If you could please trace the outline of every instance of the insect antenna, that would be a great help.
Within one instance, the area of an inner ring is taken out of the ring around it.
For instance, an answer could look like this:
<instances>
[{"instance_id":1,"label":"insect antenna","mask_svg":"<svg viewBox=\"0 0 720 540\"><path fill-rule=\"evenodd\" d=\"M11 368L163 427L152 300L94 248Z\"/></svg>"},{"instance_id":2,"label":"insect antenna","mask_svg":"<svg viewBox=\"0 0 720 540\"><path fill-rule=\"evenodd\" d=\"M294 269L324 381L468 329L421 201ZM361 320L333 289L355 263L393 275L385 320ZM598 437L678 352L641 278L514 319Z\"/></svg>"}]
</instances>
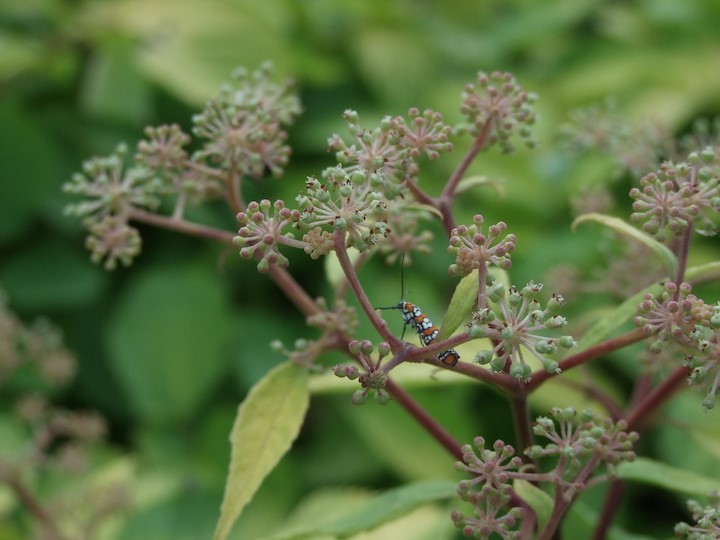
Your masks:
<instances>
[{"instance_id":1,"label":"insect antenna","mask_svg":"<svg viewBox=\"0 0 720 540\"><path fill-rule=\"evenodd\" d=\"M375 309L384 310L393 310L391 309L401 310L403 309L404 287L404 263L405 253L403 253L400 258L401 282L401 295L400 300L397 304L393 306L383 307L375 307ZM408 323L407 324L407 320L403 326L402 334L400 339L402 340Z\"/></svg>"}]
</instances>

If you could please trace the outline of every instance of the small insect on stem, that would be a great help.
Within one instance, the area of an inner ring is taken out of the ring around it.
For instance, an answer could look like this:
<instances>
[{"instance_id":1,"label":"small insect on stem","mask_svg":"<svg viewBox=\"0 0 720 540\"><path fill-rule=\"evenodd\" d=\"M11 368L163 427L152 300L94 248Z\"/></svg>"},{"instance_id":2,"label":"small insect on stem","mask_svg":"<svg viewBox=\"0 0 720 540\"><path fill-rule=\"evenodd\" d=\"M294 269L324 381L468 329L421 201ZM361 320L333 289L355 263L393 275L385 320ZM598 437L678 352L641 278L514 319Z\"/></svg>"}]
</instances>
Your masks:
<instances>
[{"instance_id":1,"label":"small insect on stem","mask_svg":"<svg viewBox=\"0 0 720 540\"><path fill-rule=\"evenodd\" d=\"M404 321L404 325L401 340L404 336L405 330L408 325L413 326L420 337L422 343L426 346L433 342L437 337L439 333L439 329L422 310L420 307L414 304L401 300L397 305L393 306L375 308L380 310L397 309L401 311ZM437 357L442 363L450 367L455 366L461 356L453 349L449 349L439 354ZM400 260L401 268L401 296L404 296L404 273L403 269L404 253Z\"/></svg>"}]
</instances>

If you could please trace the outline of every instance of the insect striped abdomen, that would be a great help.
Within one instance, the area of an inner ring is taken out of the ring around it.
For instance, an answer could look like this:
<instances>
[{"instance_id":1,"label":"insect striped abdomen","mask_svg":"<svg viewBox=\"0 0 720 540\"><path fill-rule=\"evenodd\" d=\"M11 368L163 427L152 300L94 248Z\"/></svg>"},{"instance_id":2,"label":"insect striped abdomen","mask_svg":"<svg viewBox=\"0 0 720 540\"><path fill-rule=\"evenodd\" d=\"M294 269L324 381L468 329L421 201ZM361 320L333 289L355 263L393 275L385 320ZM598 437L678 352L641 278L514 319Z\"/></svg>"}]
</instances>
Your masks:
<instances>
[{"instance_id":1,"label":"insect striped abdomen","mask_svg":"<svg viewBox=\"0 0 720 540\"><path fill-rule=\"evenodd\" d=\"M432 322L426 314L416 305L402 301L398 306L402 313L405 324L413 324L424 345L428 345L436 339L439 333L439 329ZM457 363L460 357L458 353L453 349L448 349L438 355L438 359L444 364L452 367Z\"/></svg>"}]
</instances>

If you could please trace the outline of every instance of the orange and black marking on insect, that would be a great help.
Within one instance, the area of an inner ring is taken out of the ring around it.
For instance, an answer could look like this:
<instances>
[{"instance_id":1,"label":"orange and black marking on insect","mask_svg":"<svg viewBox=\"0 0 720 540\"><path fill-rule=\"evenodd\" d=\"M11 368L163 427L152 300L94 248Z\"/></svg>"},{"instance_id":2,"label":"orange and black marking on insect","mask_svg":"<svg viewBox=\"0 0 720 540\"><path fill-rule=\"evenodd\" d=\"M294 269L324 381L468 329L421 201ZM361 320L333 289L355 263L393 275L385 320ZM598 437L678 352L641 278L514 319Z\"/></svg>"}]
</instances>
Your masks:
<instances>
[{"instance_id":1,"label":"orange and black marking on insect","mask_svg":"<svg viewBox=\"0 0 720 540\"><path fill-rule=\"evenodd\" d=\"M375 308L380 310L391 309L396 309L400 310L404 320L403 332L401 338L404 337L404 333L407 326L413 326L420 337L422 343L426 346L433 342L437 337L439 333L439 329L423 311L420 307L414 304L401 300L397 305L393 306ZM450 367L455 366L460 358L459 354L453 349L449 349L438 354L438 359L444 364ZM401 288L404 292L403 268L404 254L401 259Z\"/></svg>"}]
</instances>

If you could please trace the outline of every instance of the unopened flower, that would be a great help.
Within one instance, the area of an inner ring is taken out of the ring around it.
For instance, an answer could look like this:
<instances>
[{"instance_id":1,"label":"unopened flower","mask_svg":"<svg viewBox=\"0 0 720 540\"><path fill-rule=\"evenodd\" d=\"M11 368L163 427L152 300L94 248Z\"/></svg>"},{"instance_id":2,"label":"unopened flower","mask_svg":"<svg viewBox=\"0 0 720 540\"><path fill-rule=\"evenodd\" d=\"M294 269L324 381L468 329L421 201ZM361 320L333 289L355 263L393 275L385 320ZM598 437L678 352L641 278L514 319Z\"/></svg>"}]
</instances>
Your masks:
<instances>
[{"instance_id":1,"label":"unopened flower","mask_svg":"<svg viewBox=\"0 0 720 540\"><path fill-rule=\"evenodd\" d=\"M461 276L468 275L474 270L490 264L506 269L511 268L511 254L515 247L515 235L509 233L500 239L500 235L507 229L507 225L502 221L489 227L487 235L482 232L482 226L484 219L483 215L478 214L473 217L473 224L469 226L461 225L452 230L448 250L452 254L456 257L455 263L450 266L449 270L452 275Z\"/></svg>"},{"instance_id":2,"label":"unopened flower","mask_svg":"<svg viewBox=\"0 0 720 540\"><path fill-rule=\"evenodd\" d=\"M513 151L511 136L516 135L528 146L534 146L531 128L535 121L535 114L532 107L537 98L534 94L528 94L511 74L496 71L489 74L479 71L475 83L470 83L465 86L462 98L461 112L466 118L469 124L469 131L474 137L478 137L484 131L488 132L488 145L499 144L504 152Z\"/></svg>"},{"instance_id":3,"label":"unopened flower","mask_svg":"<svg viewBox=\"0 0 720 540\"><path fill-rule=\"evenodd\" d=\"M257 178L263 177L267 168L275 177L281 175L290 155L290 147L285 144L287 134L281 126L291 123L300 111L299 99L291 92L291 82L281 87L270 82L270 67L266 66L251 75L244 71L236 72L236 85L223 87L218 97L210 101L202 113L194 117L194 134L209 140L192 159L201 160L237 171L241 175Z\"/></svg>"},{"instance_id":4,"label":"unopened flower","mask_svg":"<svg viewBox=\"0 0 720 540\"><path fill-rule=\"evenodd\" d=\"M507 292L502 284L494 282L488 288L488 298L494 306L483 308L474 315L470 332L471 336L489 338L495 345L491 350L479 352L475 360L484 364L490 364L491 370L499 372L508 369L510 375L521 380L529 380L532 370L531 366L526 362L525 355L529 353L542 363L544 369L550 373L559 373L558 362L551 357L561 350L573 347L577 344L570 335L552 338L536 333L543 330L563 328L567 323L566 319L556 314L557 310L565 303L560 295L553 295L543 309L537 298L542 285L531 282L521 290L512 287Z\"/></svg>"},{"instance_id":5,"label":"unopened flower","mask_svg":"<svg viewBox=\"0 0 720 540\"><path fill-rule=\"evenodd\" d=\"M258 203L254 201L249 203L246 211L238 213L237 218L240 227L237 235L233 240L235 244L240 247L240 255L244 258L260 255L258 270L266 273L272 263L281 266L288 266L288 259L280 253L278 244L282 244L303 249L307 247L306 243L295 240L292 233L282 233L286 227L298 221L300 216L299 211L286 208L283 201L277 200L274 204L265 199Z\"/></svg>"},{"instance_id":6,"label":"unopened flower","mask_svg":"<svg viewBox=\"0 0 720 540\"><path fill-rule=\"evenodd\" d=\"M709 148L700 153L691 153L686 162L675 163L669 162L663 163L658 171L650 173L640 179L641 188L632 188L629 194L635 201L631 218L634 222L641 223L644 231L663 241L669 235L679 235L692 223L698 222L700 232L710 234L714 233L714 225L708 214L720 210L720 174L714 150Z\"/></svg>"},{"instance_id":7,"label":"unopened flower","mask_svg":"<svg viewBox=\"0 0 720 540\"><path fill-rule=\"evenodd\" d=\"M458 486L458 494L460 498L472 504L474 508L474 514L469 516L457 511L452 512L452 518L457 528L461 528L465 536L486 539L496 534L503 538L515 538L516 524L522 516L522 509L509 506L512 491L511 486L513 475L519 471L523 463L520 457L514 455L514 449L500 440L495 442L492 449L485 449L485 439L479 435L473 440L476 450L470 445L462 446L463 462L456 462L456 468L472 475L470 480L461 480Z\"/></svg>"},{"instance_id":8,"label":"unopened flower","mask_svg":"<svg viewBox=\"0 0 720 540\"><path fill-rule=\"evenodd\" d=\"M86 239L86 246L91 252L91 259L95 264L104 261L105 270L114 270L119 262L125 266L129 266L134 258L140 253L142 242L138 230L130 226L125 219L119 216L109 215L100 221L93 223L89 226L89 235Z\"/></svg>"},{"instance_id":9,"label":"unopened flower","mask_svg":"<svg viewBox=\"0 0 720 540\"><path fill-rule=\"evenodd\" d=\"M690 283L681 283L679 288L674 282L667 281L664 285L664 290L658 298L651 294L646 294L644 299L639 306L639 315L634 318L634 323L638 326L644 328L647 333L656 337L651 346L651 350L660 352L668 340L672 340L686 349L694 350L694 332L696 324L709 318L710 309L701 299L690 293L692 289Z\"/></svg>"},{"instance_id":10,"label":"unopened flower","mask_svg":"<svg viewBox=\"0 0 720 540\"><path fill-rule=\"evenodd\" d=\"M386 199L383 191L386 181L380 172L370 173L364 170L350 172L339 166L325 170L322 180L311 176L306 181L305 192L298 196L297 200L302 213L300 221L303 226L311 228L320 226L346 232L347 245L363 251L374 245L387 234L387 225L384 219L387 210Z\"/></svg>"},{"instance_id":11,"label":"unopened flower","mask_svg":"<svg viewBox=\"0 0 720 540\"><path fill-rule=\"evenodd\" d=\"M381 122L380 126L373 129L365 129L360 126L358 114L352 110L346 110L344 116L354 141L348 144L336 133L328 141L329 150L335 152L336 158L350 172L359 169L382 172L385 176L399 181L409 177L416 177L420 169L416 161L422 154L431 159L437 159L441 153L451 151L453 147L449 140L453 128L443 123L441 114L427 109L421 115L419 109L413 108L408 112L409 122L400 116L394 117L386 116Z\"/></svg>"},{"instance_id":12,"label":"unopened flower","mask_svg":"<svg viewBox=\"0 0 720 540\"><path fill-rule=\"evenodd\" d=\"M93 223L101 220L108 216L126 216L133 207L155 209L159 204L158 194L162 186L148 168L138 166L129 168L124 167L124 159L128 149L123 145L119 145L113 154L105 157L95 157L83 163L83 172L75 174L69 183L64 184L63 188L66 192L85 197L85 201L68 205L65 209L67 213L84 218L86 223Z\"/></svg>"}]
</instances>

